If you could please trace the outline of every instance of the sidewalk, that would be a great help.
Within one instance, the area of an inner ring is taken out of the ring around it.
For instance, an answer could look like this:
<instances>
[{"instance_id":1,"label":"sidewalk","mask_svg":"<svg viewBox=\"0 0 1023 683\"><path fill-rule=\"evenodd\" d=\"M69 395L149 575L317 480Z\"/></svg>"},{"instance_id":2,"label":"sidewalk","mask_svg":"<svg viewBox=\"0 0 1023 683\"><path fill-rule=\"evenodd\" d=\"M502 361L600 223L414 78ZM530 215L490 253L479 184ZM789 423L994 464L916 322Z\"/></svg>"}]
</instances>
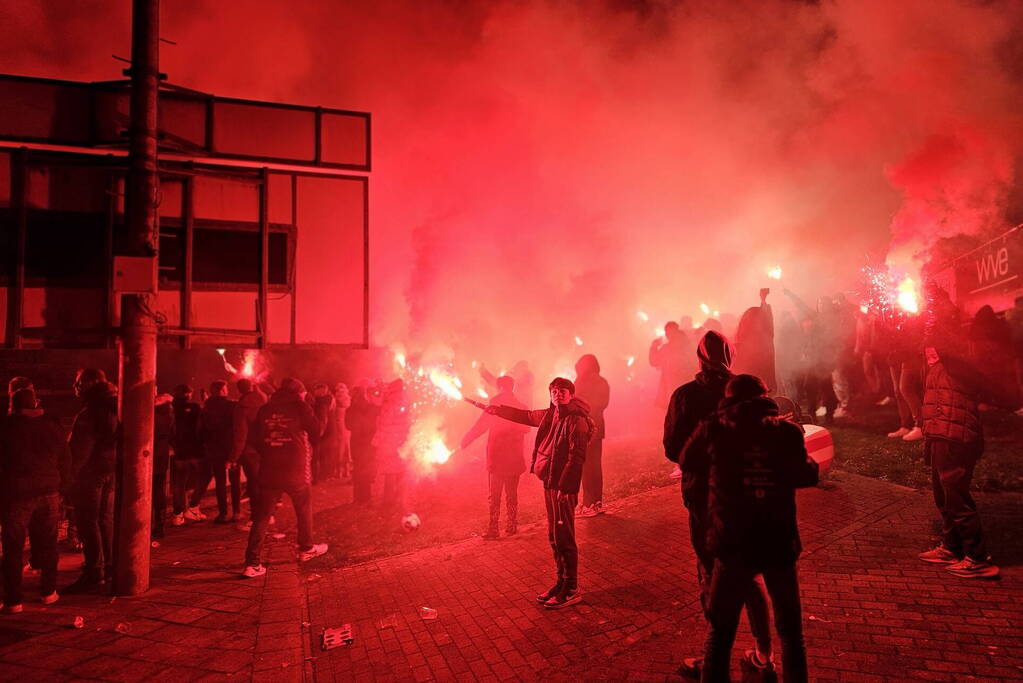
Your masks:
<instances>
[{"instance_id":1,"label":"sidewalk","mask_svg":"<svg viewBox=\"0 0 1023 683\"><path fill-rule=\"evenodd\" d=\"M279 516L286 538L268 540L270 567L265 578L239 579L245 532L208 523L169 530L165 543L154 551L153 590L137 599L68 595L49 608L34 601L37 578L27 576L25 613L0 616L0 680L32 680L474 680L531 679L673 680L680 658L700 652L704 633L684 513L673 485L617 501L603 517L579 520L583 603L558 612L544 611L532 598L552 581L550 550L539 524L523 528L517 537L490 542L474 539L335 570L319 559L299 569L294 560L293 526L287 502ZM1019 680L1023 675L1023 571L1023 495L981 495L980 504L1002 580L989 582L957 579L914 558L933 541L934 510L928 494L840 472L821 487L799 493L804 552L801 566L805 624L814 681ZM323 628L352 624L355 643L325 652L319 648ZM78 557L63 556L61 586L73 580ZM752 642L744 621L732 661ZM427 621L419 614L420 606L437 610L437 619ZM82 630L71 626L76 615L86 619ZM344 514L338 507L317 514Z\"/></svg>"}]
</instances>

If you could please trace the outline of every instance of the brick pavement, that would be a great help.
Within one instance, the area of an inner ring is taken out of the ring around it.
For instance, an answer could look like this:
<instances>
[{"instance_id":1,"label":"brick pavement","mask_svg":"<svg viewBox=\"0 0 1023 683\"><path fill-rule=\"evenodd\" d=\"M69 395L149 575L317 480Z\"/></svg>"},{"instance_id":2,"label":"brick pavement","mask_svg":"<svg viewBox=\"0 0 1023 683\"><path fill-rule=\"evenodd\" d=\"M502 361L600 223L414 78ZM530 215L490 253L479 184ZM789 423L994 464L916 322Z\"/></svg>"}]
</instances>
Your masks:
<instances>
[{"instance_id":1,"label":"brick pavement","mask_svg":"<svg viewBox=\"0 0 1023 683\"><path fill-rule=\"evenodd\" d=\"M0 616L0 680L471 680L542 679L670 680L681 656L700 651L704 632L685 520L675 487L664 487L612 503L610 514L578 522L582 547L580 580L585 602L557 613L542 610L531 599L552 580L550 553L539 525L526 526L517 537L491 542L473 539L334 570L318 559L299 569L290 550L294 541L286 505L280 518L288 537L268 542L270 572L260 580L238 578L245 533L209 524L173 529L155 554L153 590L139 598L65 597L51 608L28 602L24 614ZM916 561L915 554L933 539L934 514L927 494L840 472L821 487L800 493L800 516L806 550L801 565L806 631L815 681L1023 680L1021 563L1023 559L1023 497L1015 494L983 495L980 501L1003 580L994 582L967 582ZM352 645L324 652L318 648L322 629L351 622L357 639ZM64 556L61 586L73 580L75 558ZM744 624L736 644L737 653L752 642ZM421 605L437 610L437 620L424 620L419 613ZM70 626L76 614L87 620L82 630ZM26 599L34 597L35 578L26 583Z\"/></svg>"},{"instance_id":2,"label":"brick pavement","mask_svg":"<svg viewBox=\"0 0 1023 683\"><path fill-rule=\"evenodd\" d=\"M671 680L682 655L699 653L705 633L697 599L693 558L676 488L665 487L619 501L602 517L580 521L582 605L555 612L544 611L531 598L553 581L550 554L539 525L496 543L476 539L343 569L308 584L311 631L351 622L357 640L350 647L313 654L306 671L313 680L506 680L511 679L594 680ZM805 551L801 566L805 621L812 677L817 681L1023 680L1023 630L1019 563L1023 556L1018 530L1023 517L1019 495L981 496L981 504L1004 577L999 581L968 581L948 576L943 569L924 565L914 557L934 539L934 509L929 494L840 472L822 486L800 493L800 518ZM736 654L753 643L744 622L736 646ZM422 605L438 610L437 620L425 621L416 610Z\"/></svg>"}]
</instances>

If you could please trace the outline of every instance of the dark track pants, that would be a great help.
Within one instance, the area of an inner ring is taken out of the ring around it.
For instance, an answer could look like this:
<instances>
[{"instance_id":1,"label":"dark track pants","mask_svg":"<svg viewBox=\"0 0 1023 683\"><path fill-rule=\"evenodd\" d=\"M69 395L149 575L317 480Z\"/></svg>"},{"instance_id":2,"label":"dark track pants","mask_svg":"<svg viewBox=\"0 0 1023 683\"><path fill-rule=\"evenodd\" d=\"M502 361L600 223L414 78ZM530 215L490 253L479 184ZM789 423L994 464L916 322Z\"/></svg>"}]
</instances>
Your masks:
<instances>
[{"instance_id":1,"label":"dark track pants","mask_svg":"<svg viewBox=\"0 0 1023 683\"><path fill-rule=\"evenodd\" d=\"M544 495L548 526L548 538L556 561L558 579L563 582L570 588L577 588L578 551L575 532L575 509L578 502L578 494L566 494L560 502L558 498L559 491L554 489L544 489Z\"/></svg>"}]
</instances>

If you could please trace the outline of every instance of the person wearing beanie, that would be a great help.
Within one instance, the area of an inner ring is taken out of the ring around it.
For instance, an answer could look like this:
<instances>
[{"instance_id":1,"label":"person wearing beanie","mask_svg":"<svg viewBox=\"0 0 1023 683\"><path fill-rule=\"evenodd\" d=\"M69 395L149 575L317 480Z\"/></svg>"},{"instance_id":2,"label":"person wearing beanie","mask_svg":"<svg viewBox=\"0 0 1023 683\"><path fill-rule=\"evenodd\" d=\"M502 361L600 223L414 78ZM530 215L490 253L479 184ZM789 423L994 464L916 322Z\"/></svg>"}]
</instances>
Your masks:
<instances>
[{"instance_id":1,"label":"person wearing beanie","mask_svg":"<svg viewBox=\"0 0 1023 683\"><path fill-rule=\"evenodd\" d=\"M693 380L676 389L671 398L665 418L663 443L666 459L679 464L682 474L682 500L688 512L690 538L697 560L697 574L701 603L706 617L708 611L708 599L714 563L706 548L708 479L706 471L694 467L694 461L683 458L683 449L701 422L712 414L725 395L725 388L732 376L731 367L733 356L732 347L725 335L709 329L700 340L696 354L700 369ZM757 649L767 657L771 651L768 602L763 582L753 582L749 591L747 610L752 630L757 641ZM700 657L683 658L679 671L682 676L693 678L699 677L703 661Z\"/></svg>"},{"instance_id":2,"label":"person wearing beanie","mask_svg":"<svg viewBox=\"0 0 1023 683\"><path fill-rule=\"evenodd\" d=\"M707 483L705 554L713 561L711 584L704 604L708 625L701 680L716 683L729 680L730 654L744 602L752 625L755 610L749 608L756 586L765 585L771 599L781 646L784 680L798 683L808 681L796 563L801 550L796 514L796 489L813 486L818 482L818 465L807 453L800 427L778 417L778 406L766 396L768 389L761 379L750 375L737 375L728 382L724 398L715 412L701 423L682 451L686 469ZM753 628L758 647L747 651L742 660L744 679L778 680L769 648L765 653L760 642L768 637L757 630L769 628L766 619L761 627Z\"/></svg>"},{"instance_id":3,"label":"person wearing beanie","mask_svg":"<svg viewBox=\"0 0 1023 683\"><path fill-rule=\"evenodd\" d=\"M548 528L548 539L555 557L557 572L557 581L551 588L537 596L537 601L549 609L556 609L580 602L582 596L577 582L578 550L575 534L575 511L588 444L595 430L595 426L589 414L589 406L575 395L575 385L568 379L557 377L549 385L550 407L538 410L525 410L506 405L492 405L485 408L486 413L529 426L538 427L530 470L543 482Z\"/></svg>"},{"instance_id":4,"label":"person wearing beanie","mask_svg":"<svg viewBox=\"0 0 1023 683\"><path fill-rule=\"evenodd\" d=\"M34 561L41 572L40 594L43 604L51 604L57 601L57 529L61 511L60 493L67 490L70 478L70 454L65 433L58 420L47 415L38 406L34 390L29 387L14 391L10 401L11 413L0 424L0 513L3 553L2 569L5 592L3 611L10 613L22 612L23 607L22 584L23 556L26 534L29 538Z\"/></svg>"},{"instance_id":5,"label":"person wearing beanie","mask_svg":"<svg viewBox=\"0 0 1023 683\"><path fill-rule=\"evenodd\" d=\"M267 571L261 562L262 549L270 519L283 494L289 495L297 519L298 533L298 557L300 561L307 561L325 553L328 544L314 544L311 496L312 470L312 448L320 438L324 428L305 399L305 388L301 381L287 377L266 404L260 407L248 435L248 443L259 452L259 499L246 550L244 577L252 578L264 575Z\"/></svg>"}]
</instances>

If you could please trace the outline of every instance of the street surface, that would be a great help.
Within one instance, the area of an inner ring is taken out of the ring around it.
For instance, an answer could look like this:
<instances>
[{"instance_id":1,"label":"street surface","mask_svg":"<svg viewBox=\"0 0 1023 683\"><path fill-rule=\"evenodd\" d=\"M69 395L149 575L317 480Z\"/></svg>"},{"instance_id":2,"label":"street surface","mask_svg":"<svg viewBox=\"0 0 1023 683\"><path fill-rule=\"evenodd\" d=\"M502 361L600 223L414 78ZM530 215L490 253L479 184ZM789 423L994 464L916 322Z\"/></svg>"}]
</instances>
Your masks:
<instances>
[{"instance_id":1,"label":"street surface","mask_svg":"<svg viewBox=\"0 0 1023 683\"><path fill-rule=\"evenodd\" d=\"M673 680L680 658L700 652L704 635L685 517L675 486L668 486L610 503L608 514L579 521L582 603L557 612L545 611L532 598L553 580L551 554L541 525L524 526L516 537L489 542L476 538L343 568L331 568L320 559L298 568L290 549L295 539L287 502L278 518L287 537L268 541L270 567L266 578L239 579L245 534L229 526L200 525L172 530L156 553L152 591L138 599L69 595L50 608L33 601L37 577L27 576L25 613L0 616L0 679L7 680L449 680ZM963 580L917 561L916 554L934 543L934 510L929 494L837 471L823 486L799 493L800 519L805 551L800 564L805 627L814 681L1006 681L1023 679L1022 495L984 494L978 497L1001 578L997 581ZM351 624L355 642L327 651L320 650L322 630ZM733 655L733 675L738 676L737 658L752 642L744 619ZM71 582L79 559L64 555L61 585ZM76 615L84 617L84 628L72 627ZM343 514L344 506L317 514Z\"/></svg>"}]
</instances>

